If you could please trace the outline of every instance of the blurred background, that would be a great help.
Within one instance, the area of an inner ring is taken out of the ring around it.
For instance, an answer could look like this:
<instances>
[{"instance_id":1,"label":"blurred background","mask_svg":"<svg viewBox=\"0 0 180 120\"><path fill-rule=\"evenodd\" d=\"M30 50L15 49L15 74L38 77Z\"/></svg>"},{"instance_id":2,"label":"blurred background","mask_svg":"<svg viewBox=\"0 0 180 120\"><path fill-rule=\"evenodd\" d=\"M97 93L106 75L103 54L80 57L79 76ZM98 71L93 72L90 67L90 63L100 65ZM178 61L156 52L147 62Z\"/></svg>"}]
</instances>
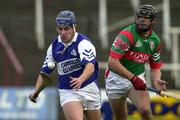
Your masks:
<instances>
[{"instance_id":1,"label":"blurred background","mask_svg":"<svg viewBox=\"0 0 180 120\"><path fill-rule=\"evenodd\" d=\"M116 36L119 32L121 30L129 24L134 22L134 13L138 6L144 4L151 4L155 6L159 12L157 24L155 25L154 30L158 34L161 39L161 58L164 63L162 70L162 79L168 82L167 89L179 94L180 86L180 59L179 61L180 52L179 48L180 44L180 16L178 12L180 9L180 2L177 0L99 0L1 0L0 3L0 75L0 119L36 119L36 115L32 116L26 114L34 112L41 113L48 115L52 111L57 114L52 114L52 117L48 118L41 118L44 119L64 119L61 112L54 112L59 110L61 106L53 107L43 106L50 103L56 106L58 103L57 91L55 89L57 81L55 80L51 88L44 91L41 98L47 100L39 107L30 107L33 106L38 106L28 102L26 98L29 93L33 90L35 83L45 57L47 48L48 48L54 37L58 35L55 29L55 18L59 11L64 10L69 10L74 11L77 21L77 31L86 35L91 39L95 46L97 51L97 56L100 68L100 74L99 78L100 86L103 92L104 86L104 81L103 76L107 63L109 49ZM164 120L169 119L174 120L180 116L180 102L175 100L176 101L170 99L171 103L167 103L157 104L161 107L155 108L154 114L161 117L165 116ZM147 72L146 76L148 84L151 85L149 78L149 65L146 66ZM132 119L138 118L140 117L130 110L129 115L131 112ZM11 112L15 113L11 117L5 114ZM52 78L56 79L56 72L53 72ZM168 99L157 98L157 100L163 101ZM102 110L103 114L107 114L112 117L111 113L106 113ZM111 120L112 118L105 117L101 119ZM18 112L22 110L27 110L27 113ZM48 99L50 93L53 96L52 99ZM25 104L29 103L25 108ZM102 99L106 101L106 98ZM24 118L22 114L24 114Z\"/></svg>"}]
</instances>

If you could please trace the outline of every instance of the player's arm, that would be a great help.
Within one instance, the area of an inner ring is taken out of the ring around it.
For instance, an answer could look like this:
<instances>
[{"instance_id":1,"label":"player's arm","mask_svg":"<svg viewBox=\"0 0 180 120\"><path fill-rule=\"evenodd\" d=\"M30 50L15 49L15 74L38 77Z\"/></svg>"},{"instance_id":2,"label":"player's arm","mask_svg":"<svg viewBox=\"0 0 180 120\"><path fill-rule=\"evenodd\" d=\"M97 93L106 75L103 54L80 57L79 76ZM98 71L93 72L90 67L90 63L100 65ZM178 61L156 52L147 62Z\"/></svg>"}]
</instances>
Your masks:
<instances>
[{"instance_id":1,"label":"player's arm","mask_svg":"<svg viewBox=\"0 0 180 120\"><path fill-rule=\"evenodd\" d=\"M92 74L94 71L94 64L89 62L90 63L87 63L83 72L79 78L80 79L83 81L87 80Z\"/></svg>"},{"instance_id":2,"label":"player's arm","mask_svg":"<svg viewBox=\"0 0 180 120\"><path fill-rule=\"evenodd\" d=\"M113 43L110 50L110 54L108 60L108 64L109 68L116 72L118 74L130 80L130 79L134 77L135 75L129 71L121 64L119 60L120 60L130 48L130 44L131 44L133 40L131 40L131 38L127 37L132 35L129 31L123 30L125 31L122 31L118 34Z\"/></svg>"},{"instance_id":3,"label":"player's arm","mask_svg":"<svg viewBox=\"0 0 180 120\"><path fill-rule=\"evenodd\" d=\"M130 79L134 77L135 75L129 71L120 63L118 58L115 58L111 56L109 56L108 61L108 65L110 69L114 69L112 70L117 72L116 73L130 80Z\"/></svg>"},{"instance_id":4,"label":"player's arm","mask_svg":"<svg viewBox=\"0 0 180 120\"><path fill-rule=\"evenodd\" d=\"M77 78L70 77L71 81L70 82L71 85L70 86L74 88L72 89L76 89L78 90L81 86L81 84L85 81L92 75L95 70L96 58L96 51L94 46L90 41L86 40L82 40L79 44L78 46L78 50L80 57L80 61L81 59L80 65L83 67L85 67L82 74Z\"/></svg>"},{"instance_id":5,"label":"player's arm","mask_svg":"<svg viewBox=\"0 0 180 120\"><path fill-rule=\"evenodd\" d=\"M41 91L47 86L51 84L52 82L51 77L50 79L49 75L53 70L55 66L56 65L52 66L47 66L50 64L47 64L51 61L52 64L56 64L52 61L54 61L52 55L52 50L51 52L52 48L52 47L51 44L47 51L47 55L45 59L44 63L42 67L42 69L39 75L38 74L38 78L37 78L34 92L29 95L29 99L33 102L36 103L36 99Z\"/></svg>"},{"instance_id":6,"label":"player's arm","mask_svg":"<svg viewBox=\"0 0 180 120\"><path fill-rule=\"evenodd\" d=\"M49 86L52 82L52 81L49 76L45 75L44 73L40 73L37 79L35 87L35 91L29 95L29 99L33 102L36 103L36 99L41 91L47 86Z\"/></svg>"},{"instance_id":7,"label":"player's arm","mask_svg":"<svg viewBox=\"0 0 180 120\"><path fill-rule=\"evenodd\" d=\"M123 57L123 56L130 48L130 44L132 40L129 40L128 37L123 37L126 36L127 31L124 32L121 32L116 38L113 43L111 47L110 53L108 61L108 67L112 70L116 72L118 74L130 80L132 83L135 89L140 90L145 90L146 86L144 82L137 76L132 73L123 66L119 60ZM122 34L124 35L121 35Z\"/></svg>"},{"instance_id":8,"label":"player's arm","mask_svg":"<svg viewBox=\"0 0 180 120\"><path fill-rule=\"evenodd\" d=\"M166 91L166 86L167 82L163 80L161 80L161 73L162 75L160 68L156 68L156 69L151 68L151 69L150 73L153 87L154 87L159 90Z\"/></svg>"},{"instance_id":9,"label":"player's arm","mask_svg":"<svg viewBox=\"0 0 180 120\"><path fill-rule=\"evenodd\" d=\"M163 80L161 80L161 73L162 75L160 67L161 68L162 66L162 61L160 59L160 45L157 50L158 51L154 53L150 58L150 63L149 61L151 70L150 72L151 74L151 78L153 86L157 89L161 90L166 91L166 84L168 83Z\"/></svg>"},{"instance_id":10,"label":"player's arm","mask_svg":"<svg viewBox=\"0 0 180 120\"><path fill-rule=\"evenodd\" d=\"M158 80L162 79L161 78L161 70L159 69L151 69L151 78L153 81Z\"/></svg>"},{"instance_id":11,"label":"player's arm","mask_svg":"<svg viewBox=\"0 0 180 120\"><path fill-rule=\"evenodd\" d=\"M110 56L108 60L108 65L110 69L114 69L112 70L117 72L116 73L130 80L132 83L135 89L140 90L145 90L146 88L146 86L142 79L132 73L123 66L119 61L119 59L115 58L114 58Z\"/></svg>"},{"instance_id":12,"label":"player's arm","mask_svg":"<svg viewBox=\"0 0 180 120\"><path fill-rule=\"evenodd\" d=\"M52 79L47 75L43 73L40 73L37 80L35 88L35 92L37 95L47 86L51 85L52 81Z\"/></svg>"},{"instance_id":13,"label":"player's arm","mask_svg":"<svg viewBox=\"0 0 180 120\"><path fill-rule=\"evenodd\" d=\"M94 64L92 63L87 63L83 72L78 78L70 77L71 81L70 80L71 86L74 88L72 89L77 89L78 90L83 82L87 80L92 74L94 71Z\"/></svg>"}]
</instances>

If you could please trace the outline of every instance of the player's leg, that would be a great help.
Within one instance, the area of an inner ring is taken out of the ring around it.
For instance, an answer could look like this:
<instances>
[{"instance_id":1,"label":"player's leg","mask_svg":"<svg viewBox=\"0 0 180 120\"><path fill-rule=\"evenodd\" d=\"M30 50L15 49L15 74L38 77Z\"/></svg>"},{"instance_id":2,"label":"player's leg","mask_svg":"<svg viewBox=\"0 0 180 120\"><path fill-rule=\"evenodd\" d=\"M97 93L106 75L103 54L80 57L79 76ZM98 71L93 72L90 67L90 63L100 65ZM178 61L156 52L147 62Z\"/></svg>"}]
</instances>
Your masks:
<instances>
[{"instance_id":1,"label":"player's leg","mask_svg":"<svg viewBox=\"0 0 180 120\"><path fill-rule=\"evenodd\" d=\"M86 117L86 120L100 120L101 118L101 113L100 109L96 110L86 110L84 113Z\"/></svg>"},{"instance_id":2,"label":"player's leg","mask_svg":"<svg viewBox=\"0 0 180 120\"><path fill-rule=\"evenodd\" d=\"M106 79L106 91L111 108L113 113L113 118L114 116L115 120L127 120L127 103L126 99L127 97L128 91L132 86L131 82L123 77L117 74L110 71L110 72Z\"/></svg>"},{"instance_id":3,"label":"player's leg","mask_svg":"<svg viewBox=\"0 0 180 120\"><path fill-rule=\"evenodd\" d=\"M67 120L83 120L83 106L79 98L75 93L74 95L75 91L73 90L71 90L59 89L60 102L61 106L63 109L64 114Z\"/></svg>"},{"instance_id":4,"label":"player's leg","mask_svg":"<svg viewBox=\"0 0 180 120\"><path fill-rule=\"evenodd\" d=\"M82 104L78 101L71 101L73 102L69 102L63 105L63 111L65 116L67 120L83 120L83 109Z\"/></svg>"},{"instance_id":5,"label":"player's leg","mask_svg":"<svg viewBox=\"0 0 180 120\"><path fill-rule=\"evenodd\" d=\"M140 113L142 117L143 120L152 120L152 114L150 106L150 100L149 93L146 91L135 90L134 88L133 88L129 90L129 95L128 95L129 97L135 105Z\"/></svg>"},{"instance_id":6,"label":"player's leg","mask_svg":"<svg viewBox=\"0 0 180 120\"><path fill-rule=\"evenodd\" d=\"M109 101L113 114L113 118L114 116L115 120L127 120L127 102L125 97L121 97L123 98L111 99L109 99Z\"/></svg>"},{"instance_id":7,"label":"player's leg","mask_svg":"<svg viewBox=\"0 0 180 120\"><path fill-rule=\"evenodd\" d=\"M92 83L81 89L80 88L77 92L77 96L78 94L80 98L81 96L81 100L83 105L84 113L86 120L100 120L101 118L101 110L100 112L101 104L101 98L100 91L95 82Z\"/></svg>"}]
</instances>

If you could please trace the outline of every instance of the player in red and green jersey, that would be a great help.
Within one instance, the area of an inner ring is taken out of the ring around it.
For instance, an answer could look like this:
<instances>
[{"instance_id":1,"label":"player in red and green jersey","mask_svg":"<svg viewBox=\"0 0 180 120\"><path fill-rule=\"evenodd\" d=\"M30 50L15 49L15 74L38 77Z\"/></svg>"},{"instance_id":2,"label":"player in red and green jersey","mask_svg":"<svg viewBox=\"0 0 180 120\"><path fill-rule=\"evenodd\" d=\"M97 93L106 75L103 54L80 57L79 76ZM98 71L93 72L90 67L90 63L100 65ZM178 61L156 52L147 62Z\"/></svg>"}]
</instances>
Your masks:
<instances>
[{"instance_id":1,"label":"player in red and green jersey","mask_svg":"<svg viewBox=\"0 0 180 120\"><path fill-rule=\"evenodd\" d=\"M160 40L156 33L151 29L156 22L157 12L154 6L150 5L143 5L136 11L136 17L135 24L130 25L124 29L118 34L111 47L108 62L108 67L105 74L106 78L106 89L108 97L112 110L114 116L116 120L127 120L127 106L126 99L127 97L135 104L141 115L143 120L152 120L152 115L150 107L150 102L149 95L146 89L146 83L144 75L145 73L145 63L149 63L151 70L151 77L153 85L156 89L166 91L166 82L161 79L161 73L160 69L162 65L160 58Z\"/></svg>"}]
</instances>

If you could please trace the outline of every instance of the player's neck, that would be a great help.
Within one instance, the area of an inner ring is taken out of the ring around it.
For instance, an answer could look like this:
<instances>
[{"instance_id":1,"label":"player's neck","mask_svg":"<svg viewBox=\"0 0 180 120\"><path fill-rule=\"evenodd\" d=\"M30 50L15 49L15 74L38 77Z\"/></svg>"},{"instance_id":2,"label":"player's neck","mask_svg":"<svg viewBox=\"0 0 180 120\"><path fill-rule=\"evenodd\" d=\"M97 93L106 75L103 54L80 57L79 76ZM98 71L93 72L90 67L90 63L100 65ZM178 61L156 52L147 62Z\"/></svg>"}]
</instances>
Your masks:
<instances>
[{"instance_id":1,"label":"player's neck","mask_svg":"<svg viewBox=\"0 0 180 120\"><path fill-rule=\"evenodd\" d=\"M146 38L152 34L152 32L153 31L149 30L145 32L140 32L140 35L144 38Z\"/></svg>"}]
</instances>

